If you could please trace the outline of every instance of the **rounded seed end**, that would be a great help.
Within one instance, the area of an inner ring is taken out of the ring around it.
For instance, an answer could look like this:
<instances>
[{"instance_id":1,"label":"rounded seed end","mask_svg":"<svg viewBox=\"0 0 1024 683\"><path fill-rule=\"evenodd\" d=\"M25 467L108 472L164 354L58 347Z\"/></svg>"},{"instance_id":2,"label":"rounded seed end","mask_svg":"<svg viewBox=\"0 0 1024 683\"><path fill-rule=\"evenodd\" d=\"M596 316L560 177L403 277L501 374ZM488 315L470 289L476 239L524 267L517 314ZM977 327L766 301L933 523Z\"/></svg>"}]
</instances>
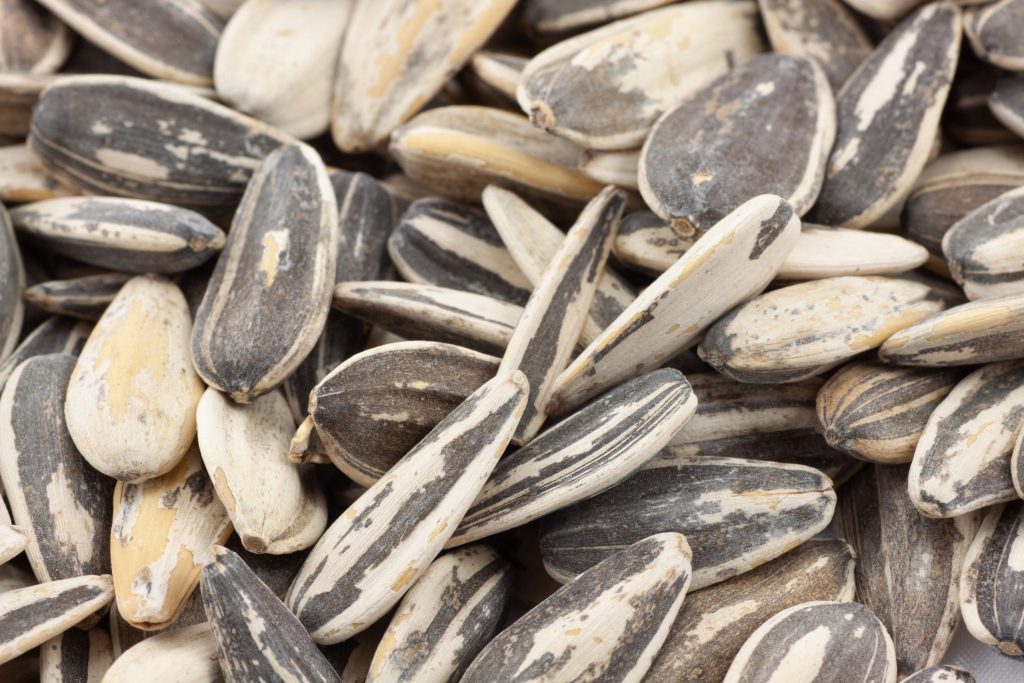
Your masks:
<instances>
[{"instance_id":1,"label":"rounded seed end","mask_svg":"<svg viewBox=\"0 0 1024 683\"><path fill-rule=\"evenodd\" d=\"M529 115L530 121L534 126L547 132L550 132L555 127L556 123L555 115L549 106L545 103L541 101L534 101L530 103Z\"/></svg>"}]
</instances>

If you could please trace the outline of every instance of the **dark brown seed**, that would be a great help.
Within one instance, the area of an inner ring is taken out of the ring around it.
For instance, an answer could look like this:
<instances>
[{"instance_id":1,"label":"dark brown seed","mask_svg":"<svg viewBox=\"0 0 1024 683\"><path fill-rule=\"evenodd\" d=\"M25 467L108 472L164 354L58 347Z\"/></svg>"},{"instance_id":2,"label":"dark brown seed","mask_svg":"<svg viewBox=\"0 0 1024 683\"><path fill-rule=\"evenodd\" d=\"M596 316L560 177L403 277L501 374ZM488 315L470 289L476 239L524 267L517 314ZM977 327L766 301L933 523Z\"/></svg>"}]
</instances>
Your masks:
<instances>
[{"instance_id":1,"label":"dark brown seed","mask_svg":"<svg viewBox=\"0 0 1024 683\"><path fill-rule=\"evenodd\" d=\"M62 315L89 321L97 321L122 287L133 276L123 273L107 273L66 280L58 280L39 283L25 289L23 296L28 303L46 312L56 315Z\"/></svg>"}]
</instances>

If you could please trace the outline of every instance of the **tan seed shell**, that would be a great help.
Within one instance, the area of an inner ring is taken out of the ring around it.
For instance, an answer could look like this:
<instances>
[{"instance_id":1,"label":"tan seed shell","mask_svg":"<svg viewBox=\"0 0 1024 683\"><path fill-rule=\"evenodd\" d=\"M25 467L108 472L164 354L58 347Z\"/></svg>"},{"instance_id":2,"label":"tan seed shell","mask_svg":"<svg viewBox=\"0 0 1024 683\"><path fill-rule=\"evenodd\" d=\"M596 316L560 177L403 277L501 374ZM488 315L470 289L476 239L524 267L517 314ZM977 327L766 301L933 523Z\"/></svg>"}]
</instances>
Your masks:
<instances>
[{"instance_id":1,"label":"tan seed shell","mask_svg":"<svg viewBox=\"0 0 1024 683\"><path fill-rule=\"evenodd\" d=\"M53 176L49 174L30 152L25 144L0 147L0 201L9 202L24 202L41 200L76 194L73 190L60 184Z\"/></svg>"},{"instance_id":2,"label":"tan seed shell","mask_svg":"<svg viewBox=\"0 0 1024 683\"><path fill-rule=\"evenodd\" d=\"M162 632L135 645L121 654L104 676L103 683L137 683L139 675L143 672L148 683L180 683L185 680L194 683L217 683L223 680L217 656L217 647L208 622L198 624L179 629Z\"/></svg>"}]
</instances>

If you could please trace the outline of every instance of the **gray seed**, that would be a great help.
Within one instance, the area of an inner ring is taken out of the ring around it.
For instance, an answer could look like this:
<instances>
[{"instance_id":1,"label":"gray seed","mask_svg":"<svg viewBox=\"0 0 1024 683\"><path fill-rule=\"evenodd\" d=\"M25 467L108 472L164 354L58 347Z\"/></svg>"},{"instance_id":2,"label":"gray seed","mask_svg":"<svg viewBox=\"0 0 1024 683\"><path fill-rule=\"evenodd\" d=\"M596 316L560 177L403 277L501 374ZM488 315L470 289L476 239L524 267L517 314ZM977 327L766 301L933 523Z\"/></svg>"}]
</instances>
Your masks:
<instances>
[{"instance_id":1,"label":"gray seed","mask_svg":"<svg viewBox=\"0 0 1024 683\"><path fill-rule=\"evenodd\" d=\"M76 318L89 321L98 321L108 306L115 298L125 283L131 279L132 275L124 273L105 273L66 280L58 280L39 283L25 289L23 295L26 302L48 313Z\"/></svg>"},{"instance_id":2,"label":"gray seed","mask_svg":"<svg viewBox=\"0 0 1024 683\"><path fill-rule=\"evenodd\" d=\"M969 299L977 299L1024 293L1024 268L1018 255L1024 245L1024 189L1017 188L999 196L974 210L951 227L943 239L942 246L953 278L962 286Z\"/></svg>"},{"instance_id":3,"label":"gray seed","mask_svg":"<svg viewBox=\"0 0 1024 683\"><path fill-rule=\"evenodd\" d=\"M176 630L162 632L135 645L121 654L104 676L103 683L136 683L141 676L150 683L179 683L184 680L193 683L217 683L223 680L217 654L217 645L209 623L205 622Z\"/></svg>"},{"instance_id":4,"label":"gray seed","mask_svg":"<svg viewBox=\"0 0 1024 683\"><path fill-rule=\"evenodd\" d=\"M0 204L0 361L10 355L15 348L20 337L24 315L24 308L21 298L21 292L26 284L25 273L11 220L5 208Z\"/></svg>"},{"instance_id":5,"label":"gray seed","mask_svg":"<svg viewBox=\"0 0 1024 683\"><path fill-rule=\"evenodd\" d=\"M4 26L0 34L0 71L9 74L45 74L55 72L65 60L71 48L72 40L70 33L64 24L40 6L28 0L4 0L0 5L0 25Z\"/></svg>"},{"instance_id":6,"label":"gray seed","mask_svg":"<svg viewBox=\"0 0 1024 683\"><path fill-rule=\"evenodd\" d=\"M945 665L943 666L930 667L917 672L905 679L903 683L976 683L976 679L967 670L954 666Z\"/></svg>"},{"instance_id":7,"label":"gray seed","mask_svg":"<svg viewBox=\"0 0 1024 683\"><path fill-rule=\"evenodd\" d=\"M45 170L38 160L31 154L25 144L19 144L0 147L0 201L9 202L18 202L35 201L76 194L73 190L61 184Z\"/></svg>"},{"instance_id":8,"label":"gray seed","mask_svg":"<svg viewBox=\"0 0 1024 683\"><path fill-rule=\"evenodd\" d=\"M669 4L672 0L572 0L568 2L564 0L526 0L524 11L524 19L528 31L540 37L554 37L611 21Z\"/></svg>"},{"instance_id":9,"label":"gray seed","mask_svg":"<svg viewBox=\"0 0 1024 683\"><path fill-rule=\"evenodd\" d=\"M992 113L1000 122L1019 136L1024 136L1024 77L1017 75L1005 75L997 81L989 99L988 104Z\"/></svg>"},{"instance_id":10,"label":"gray seed","mask_svg":"<svg viewBox=\"0 0 1024 683\"><path fill-rule=\"evenodd\" d=\"M975 53L983 59L1004 69L1015 71L1024 71L1024 46L1021 42L1019 29L1024 21L1024 3L1019 0L1002 0L972 10L967 14L964 23L965 32Z\"/></svg>"},{"instance_id":11,"label":"gray seed","mask_svg":"<svg viewBox=\"0 0 1024 683\"><path fill-rule=\"evenodd\" d=\"M77 356L89 334L92 326L87 323L60 317L53 317L46 320L24 338L11 354L0 363L0 392L4 388L8 379L18 365L31 357L53 353L62 353Z\"/></svg>"},{"instance_id":12,"label":"gray seed","mask_svg":"<svg viewBox=\"0 0 1024 683\"><path fill-rule=\"evenodd\" d=\"M75 628L70 629L44 643L40 649L40 680L49 683L100 683L115 659L110 637L105 628L95 627L85 631Z\"/></svg>"}]
</instances>

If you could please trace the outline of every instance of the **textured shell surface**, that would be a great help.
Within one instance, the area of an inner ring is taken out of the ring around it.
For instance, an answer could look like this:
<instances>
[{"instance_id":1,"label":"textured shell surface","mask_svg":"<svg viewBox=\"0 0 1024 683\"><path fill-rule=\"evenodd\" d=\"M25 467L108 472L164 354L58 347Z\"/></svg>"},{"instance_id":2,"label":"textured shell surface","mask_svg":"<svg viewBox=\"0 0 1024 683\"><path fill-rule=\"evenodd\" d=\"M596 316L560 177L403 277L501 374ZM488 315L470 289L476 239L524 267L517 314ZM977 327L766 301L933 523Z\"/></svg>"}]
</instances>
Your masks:
<instances>
[{"instance_id":1,"label":"textured shell surface","mask_svg":"<svg viewBox=\"0 0 1024 683\"><path fill-rule=\"evenodd\" d=\"M904 680L905 683L976 683L976 680L970 672L960 667L948 665L929 667L913 674Z\"/></svg>"},{"instance_id":2,"label":"textured shell surface","mask_svg":"<svg viewBox=\"0 0 1024 683\"><path fill-rule=\"evenodd\" d=\"M192 683L216 683L223 680L217 654L217 645L208 622L162 632L148 638L126 650L118 657L103 678L104 683L135 683L140 672L145 672L146 679L152 683L179 683L186 680Z\"/></svg>"},{"instance_id":3,"label":"textured shell surface","mask_svg":"<svg viewBox=\"0 0 1024 683\"><path fill-rule=\"evenodd\" d=\"M1001 0L971 11L964 23L965 33L978 56L1004 69L1015 71L1024 71L1024 47L1021 43L1018 28L1024 20L1024 3L1019 0Z\"/></svg>"},{"instance_id":4,"label":"textured shell surface","mask_svg":"<svg viewBox=\"0 0 1024 683\"><path fill-rule=\"evenodd\" d=\"M22 295L26 302L48 313L91 321L98 321L125 283L134 276L127 273L102 273L70 279L42 282L25 289Z\"/></svg>"},{"instance_id":5,"label":"textured shell surface","mask_svg":"<svg viewBox=\"0 0 1024 683\"><path fill-rule=\"evenodd\" d=\"M50 317L25 336L11 354L0 362L0 390L1 392L13 371L24 361L35 356L56 353L63 353L77 356L88 337L92 327L89 323L77 321L64 317Z\"/></svg>"},{"instance_id":6,"label":"textured shell surface","mask_svg":"<svg viewBox=\"0 0 1024 683\"><path fill-rule=\"evenodd\" d=\"M24 317L24 306L21 294L26 284L26 277L11 219L5 208L0 205L0 361L12 353L20 338Z\"/></svg>"},{"instance_id":7,"label":"textured shell surface","mask_svg":"<svg viewBox=\"0 0 1024 683\"><path fill-rule=\"evenodd\" d=\"M51 639L40 647L40 680L49 683L100 683L115 659L110 636L103 626L91 628L87 631L77 628L72 628Z\"/></svg>"},{"instance_id":8,"label":"textured shell surface","mask_svg":"<svg viewBox=\"0 0 1024 683\"><path fill-rule=\"evenodd\" d=\"M969 299L979 299L1024 293L1024 261L1019 255L1024 247L1024 190L1018 188L1001 195L977 208L952 226L943 238L942 245L952 276L963 288Z\"/></svg>"}]
</instances>

